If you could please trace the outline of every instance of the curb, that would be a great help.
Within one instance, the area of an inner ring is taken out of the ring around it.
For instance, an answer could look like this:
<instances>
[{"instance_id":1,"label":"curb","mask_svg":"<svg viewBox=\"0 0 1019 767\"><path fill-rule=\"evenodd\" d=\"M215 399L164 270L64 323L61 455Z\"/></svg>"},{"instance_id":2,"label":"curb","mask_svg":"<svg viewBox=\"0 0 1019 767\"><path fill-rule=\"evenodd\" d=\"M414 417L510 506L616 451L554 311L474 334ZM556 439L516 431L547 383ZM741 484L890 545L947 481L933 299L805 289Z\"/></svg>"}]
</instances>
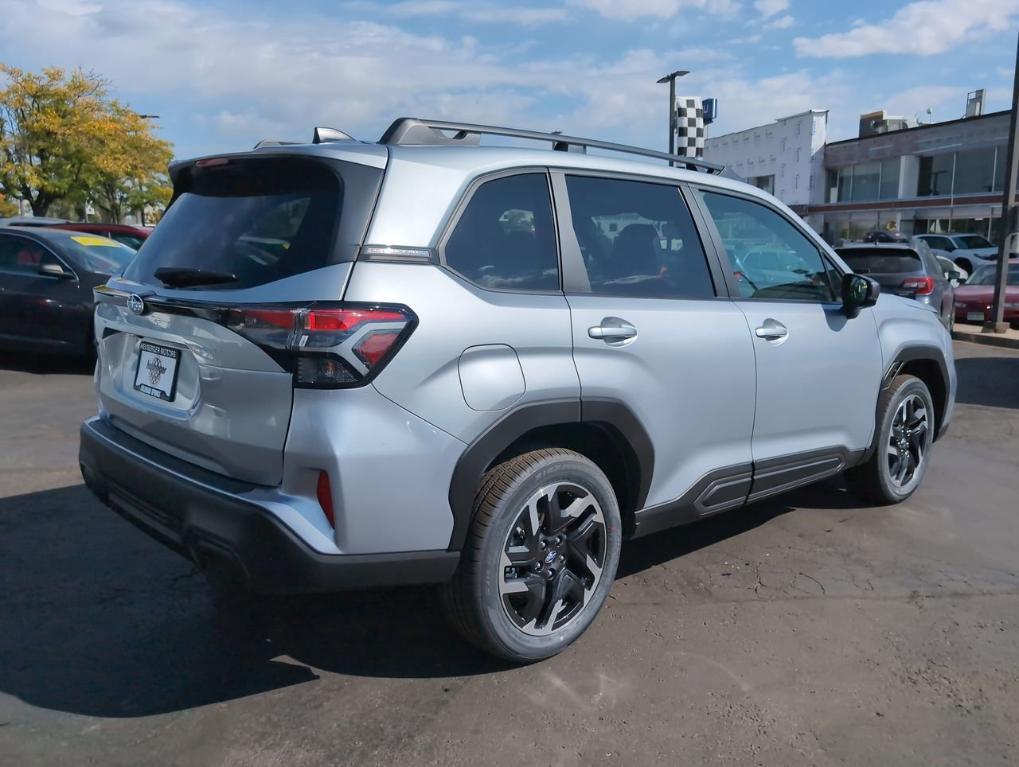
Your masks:
<instances>
[{"instance_id":1,"label":"curb","mask_svg":"<svg viewBox=\"0 0 1019 767\"><path fill-rule=\"evenodd\" d=\"M953 330L952 334L952 338L956 340L986 345L1019 350L1019 337L1001 334Z\"/></svg>"}]
</instances>

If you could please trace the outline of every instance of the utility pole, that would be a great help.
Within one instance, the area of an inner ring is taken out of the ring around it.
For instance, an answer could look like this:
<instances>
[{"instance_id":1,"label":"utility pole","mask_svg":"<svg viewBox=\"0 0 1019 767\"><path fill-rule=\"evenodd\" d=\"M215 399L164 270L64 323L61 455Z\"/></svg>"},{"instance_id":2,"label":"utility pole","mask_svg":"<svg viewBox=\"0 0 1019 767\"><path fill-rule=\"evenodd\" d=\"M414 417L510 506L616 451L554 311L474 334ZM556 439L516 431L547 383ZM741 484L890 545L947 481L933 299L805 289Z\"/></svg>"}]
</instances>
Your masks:
<instances>
[{"instance_id":1,"label":"utility pole","mask_svg":"<svg viewBox=\"0 0 1019 767\"><path fill-rule=\"evenodd\" d=\"M677 78L687 75L689 72L685 70L678 70L668 74L656 81L659 84L669 83L669 131L668 148L669 154L675 154L675 141L677 129L676 93L675 82ZM670 160L670 167L675 164Z\"/></svg>"},{"instance_id":2,"label":"utility pole","mask_svg":"<svg viewBox=\"0 0 1019 767\"><path fill-rule=\"evenodd\" d=\"M999 249L992 316L983 326L983 332L992 333L1005 333L1010 326L1004 322L1004 307L1008 274L1009 246L1010 236L1017 226L1015 200L1017 188L1017 173L1019 173L1019 155L1017 155L1017 133L1019 133L1019 38L1017 38L1016 67L1014 78L1006 169L1007 173L1002 206L1002 225L1003 237Z\"/></svg>"}]
</instances>

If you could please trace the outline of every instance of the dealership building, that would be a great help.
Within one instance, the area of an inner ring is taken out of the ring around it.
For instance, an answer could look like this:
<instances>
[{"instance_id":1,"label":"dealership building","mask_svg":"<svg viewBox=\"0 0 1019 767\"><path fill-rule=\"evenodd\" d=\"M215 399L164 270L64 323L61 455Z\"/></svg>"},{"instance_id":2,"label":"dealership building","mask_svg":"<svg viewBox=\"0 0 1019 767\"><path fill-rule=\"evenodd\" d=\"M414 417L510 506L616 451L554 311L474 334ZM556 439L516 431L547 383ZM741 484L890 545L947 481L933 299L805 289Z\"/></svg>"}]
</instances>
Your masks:
<instances>
[{"instance_id":1,"label":"dealership building","mask_svg":"<svg viewBox=\"0 0 1019 767\"><path fill-rule=\"evenodd\" d=\"M724 164L748 181L777 195L831 243L860 238L874 229L895 230L908 234L952 231L978 233L1000 242L1001 198L1004 182L1009 125L1009 112L982 114L982 92L975 92L967 102L968 117L944 122L915 125L882 112L861 115L859 137L835 142L827 142L827 110L814 110L780 119L768 125L707 139L704 158Z\"/></svg>"}]
</instances>

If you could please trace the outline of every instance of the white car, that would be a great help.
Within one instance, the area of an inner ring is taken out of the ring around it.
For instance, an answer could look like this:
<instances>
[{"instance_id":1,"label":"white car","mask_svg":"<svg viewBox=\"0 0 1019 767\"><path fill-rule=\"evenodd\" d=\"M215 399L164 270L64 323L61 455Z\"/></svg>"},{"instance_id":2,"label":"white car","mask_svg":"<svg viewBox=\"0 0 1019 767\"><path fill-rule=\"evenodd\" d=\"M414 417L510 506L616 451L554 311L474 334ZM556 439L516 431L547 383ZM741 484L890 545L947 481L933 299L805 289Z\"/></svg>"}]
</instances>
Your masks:
<instances>
[{"instance_id":1,"label":"white car","mask_svg":"<svg viewBox=\"0 0 1019 767\"><path fill-rule=\"evenodd\" d=\"M924 240L936 255L947 257L967 272L972 273L976 267L996 260L999 251L998 247L982 236L974 234L947 233L945 234L926 234L916 235L915 239Z\"/></svg>"},{"instance_id":2,"label":"white car","mask_svg":"<svg viewBox=\"0 0 1019 767\"><path fill-rule=\"evenodd\" d=\"M969 277L969 273L957 264L947 257L938 255L936 259L943 270L946 278L950 281L954 288L967 281Z\"/></svg>"}]
</instances>

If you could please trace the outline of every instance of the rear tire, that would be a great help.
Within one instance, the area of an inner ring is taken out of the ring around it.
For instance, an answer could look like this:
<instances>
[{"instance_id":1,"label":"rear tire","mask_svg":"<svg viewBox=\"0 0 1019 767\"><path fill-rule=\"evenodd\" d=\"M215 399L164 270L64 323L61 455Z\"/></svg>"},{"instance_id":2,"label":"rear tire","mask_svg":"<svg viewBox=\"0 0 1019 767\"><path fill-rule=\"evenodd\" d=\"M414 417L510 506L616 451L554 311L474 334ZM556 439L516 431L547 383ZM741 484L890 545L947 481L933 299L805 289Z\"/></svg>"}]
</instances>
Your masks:
<instances>
[{"instance_id":1,"label":"rear tire","mask_svg":"<svg viewBox=\"0 0 1019 767\"><path fill-rule=\"evenodd\" d=\"M463 637L494 656L517 663L531 663L558 654L586 630L606 600L618 565L621 543L621 522L617 500L607 477L592 461L573 451L551 448L531 451L495 466L483 477L475 503L473 520L458 570L442 592L443 605L452 624Z\"/></svg>"},{"instance_id":2,"label":"rear tire","mask_svg":"<svg viewBox=\"0 0 1019 767\"><path fill-rule=\"evenodd\" d=\"M879 505L899 503L910 497L920 485L927 468L935 428L933 400L927 387L921 379L908 375L899 375L879 396L874 444L870 458L863 464L847 472L848 485L852 491Z\"/></svg>"}]
</instances>

